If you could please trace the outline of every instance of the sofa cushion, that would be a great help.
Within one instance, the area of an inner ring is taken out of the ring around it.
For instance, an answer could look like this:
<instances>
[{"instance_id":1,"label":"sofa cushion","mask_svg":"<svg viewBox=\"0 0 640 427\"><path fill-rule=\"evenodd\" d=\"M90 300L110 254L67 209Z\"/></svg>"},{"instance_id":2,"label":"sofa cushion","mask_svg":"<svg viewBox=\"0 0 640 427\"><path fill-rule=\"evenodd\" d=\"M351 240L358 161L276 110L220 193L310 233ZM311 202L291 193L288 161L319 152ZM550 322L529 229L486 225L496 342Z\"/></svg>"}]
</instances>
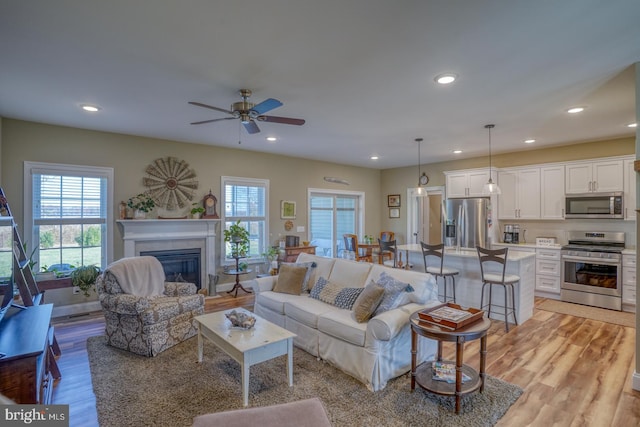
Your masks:
<instances>
[{"instance_id":1,"label":"sofa cushion","mask_svg":"<svg viewBox=\"0 0 640 427\"><path fill-rule=\"evenodd\" d=\"M284 293L295 295L298 295L302 293L304 279L308 272L308 268L304 266L298 266L294 264L282 264L280 267L278 277L273 288L273 292Z\"/></svg>"},{"instance_id":2,"label":"sofa cushion","mask_svg":"<svg viewBox=\"0 0 640 427\"><path fill-rule=\"evenodd\" d=\"M408 283L414 288L414 292L412 292L407 295L411 301L420 304L425 304L430 301L437 300L437 286L434 277L430 274L410 270L389 268L382 265L373 265L367 280L378 280L382 272L385 272L389 275L400 281Z\"/></svg>"},{"instance_id":3,"label":"sofa cushion","mask_svg":"<svg viewBox=\"0 0 640 427\"><path fill-rule=\"evenodd\" d=\"M284 305L286 302L294 300L298 298L302 298L307 299L307 296L294 295L269 291L263 291L256 295L256 304L269 309L274 312L278 314L285 315L285 310Z\"/></svg>"},{"instance_id":4,"label":"sofa cushion","mask_svg":"<svg viewBox=\"0 0 640 427\"><path fill-rule=\"evenodd\" d=\"M315 261L310 261L308 262L284 263L280 264L281 268L284 265L289 265L306 268L306 273L303 280L302 285L302 293L309 292L309 286L311 275L313 271L317 265Z\"/></svg>"},{"instance_id":5,"label":"sofa cushion","mask_svg":"<svg viewBox=\"0 0 640 427\"><path fill-rule=\"evenodd\" d=\"M318 317L323 314L335 312L341 310L336 307L306 296L297 296L290 299L284 303L284 311L287 317L312 328L317 329L318 325Z\"/></svg>"},{"instance_id":6,"label":"sofa cushion","mask_svg":"<svg viewBox=\"0 0 640 427\"><path fill-rule=\"evenodd\" d=\"M366 322L373 314L384 297L385 289L381 286L372 281L370 284L365 287L363 291L356 300L353 307L354 316L357 322L360 323Z\"/></svg>"},{"instance_id":7,"label":"sofa cushion","mask_svg":"<svg viewBox=\"0 0 640 427\"><path fill-rule=\"evenodd\" d=\"M367 323L360 323L356 322L352 315L352 311L338 309L332 312L320 315L318 319L318 330L323 333L337 338L343 341L350 343L354 345L363 347L365 342Z\"/></svg>"},{"instance_id":8,"label":"sofa cushion","mask_svg":"<svg viewBox=\"0 0 640 427\"><path fill-rule=\"evenodd\" d=\"M308 284L309 291L313 288L319 277L323 277L327 278L330 276L335 260L334 258L328 258L310 254L306 253L300 253L298 257L296 262L298 263L315 262L317 266L310 271L309 279Z\"/></svg>"},{"instance_id":9,"label":"sofa cushion","mask_svg":"<svg viewBox=\"0 0 640 427\"><path fill-rule=\"evenodd\" d=\"M327 280L325 278L321 277L316 284L310 293L310 297L343 309L351 310L352 307L358 297L364 288L359 287L355 288L343 287Z\"/></svg>"},{"instance_id":10,"label":"sofa cushion","mask_svg":"<svg viewBox=\"0 0 640 427\"><path fill-rule=\"evenodd\" d=\"M372 264L341 259L336 259L330 275L328 278L331 282L335 283L344 287L363 287L367 284L366 280Z\"/></svg>"},{"instance_id":11,"label":"sofa cushion","mask_svg":"<svg viewBox=\"0 0 640 427\"><path fill-rule=\"evenodd\" d=\"M410 302L410 300L405 295L414 291L413 287L408 283L400 281L391 276L385 272L382 272L376 283L384 288L384 295L382 300L375 311L374 316Z\"/></svg>"}]
</instances>

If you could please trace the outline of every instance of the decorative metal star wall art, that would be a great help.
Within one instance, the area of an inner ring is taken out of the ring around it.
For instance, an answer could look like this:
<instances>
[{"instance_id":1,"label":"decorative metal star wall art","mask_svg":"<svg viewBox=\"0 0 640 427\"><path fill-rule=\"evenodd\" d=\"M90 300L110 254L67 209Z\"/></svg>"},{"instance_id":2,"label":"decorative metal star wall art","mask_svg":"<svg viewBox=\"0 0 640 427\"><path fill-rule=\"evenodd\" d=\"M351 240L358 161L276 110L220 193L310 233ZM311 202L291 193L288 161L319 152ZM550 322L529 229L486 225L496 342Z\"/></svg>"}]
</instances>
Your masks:
<instances>
[{"instance_id":1,"label":"decorative metal star wall art","mask_svg":"<svg viewBox=\"0 0 640 427\"><path fill-rule=\"evenodd\" d=\"M183 160L180 160L174 157L166 157L154 160L144 171L149 175L143 178L143 183L148 189L149 193L159 206L164 207L169 210L173 210L187 206L187 202L193 200L195 191L198 187L195 170L189 168L189 164Z\"/></svg>"}]
</instances>

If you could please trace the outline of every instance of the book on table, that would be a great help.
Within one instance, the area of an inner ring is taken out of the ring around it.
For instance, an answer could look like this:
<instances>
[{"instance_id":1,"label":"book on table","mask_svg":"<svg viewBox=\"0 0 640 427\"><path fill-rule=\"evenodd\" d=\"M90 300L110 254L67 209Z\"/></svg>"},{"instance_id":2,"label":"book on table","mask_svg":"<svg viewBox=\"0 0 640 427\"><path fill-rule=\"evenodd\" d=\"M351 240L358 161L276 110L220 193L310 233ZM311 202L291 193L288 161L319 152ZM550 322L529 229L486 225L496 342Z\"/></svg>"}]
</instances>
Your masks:
<instances>
[{"instance_id":1,"label":"book on table","mask_svg":"<svg viewBox=\"0 0 640 427\"><path fill-rule=\"evenodd\" d=\"M448 383L456 383L456 368L455 364L443 362L435 361L432 364L433 376L433 380L440 381L444 381ZM462 383L469 381L471 379L468 375L463 372L462 375Z\"/></svg>"}]
</instances>

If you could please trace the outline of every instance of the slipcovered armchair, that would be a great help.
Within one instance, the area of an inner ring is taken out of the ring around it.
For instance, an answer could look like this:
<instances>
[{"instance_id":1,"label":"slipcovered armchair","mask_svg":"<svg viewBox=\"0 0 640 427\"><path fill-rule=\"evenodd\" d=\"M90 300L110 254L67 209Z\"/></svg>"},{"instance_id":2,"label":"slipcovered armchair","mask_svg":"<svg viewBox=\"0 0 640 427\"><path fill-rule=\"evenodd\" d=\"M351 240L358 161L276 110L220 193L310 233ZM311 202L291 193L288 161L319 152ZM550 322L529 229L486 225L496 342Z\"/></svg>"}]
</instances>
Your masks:
<instances>
[{"instance_id":1,"label":"slipcovered armchair","mask_svg":"<svg viewBox=\"0 0 640 427\"><path fill-rule=\"evenodd\" d=\"M180 282L165 282L165 276L161 263L153 256L124 258L109 265L96 281L96 288L106 321L106 336L109 345L145 356L155 356L161 352L193 336L198 332L193 318L204 313L204 295L198 294L195 284Z\"/></svg>"}]
</instances>

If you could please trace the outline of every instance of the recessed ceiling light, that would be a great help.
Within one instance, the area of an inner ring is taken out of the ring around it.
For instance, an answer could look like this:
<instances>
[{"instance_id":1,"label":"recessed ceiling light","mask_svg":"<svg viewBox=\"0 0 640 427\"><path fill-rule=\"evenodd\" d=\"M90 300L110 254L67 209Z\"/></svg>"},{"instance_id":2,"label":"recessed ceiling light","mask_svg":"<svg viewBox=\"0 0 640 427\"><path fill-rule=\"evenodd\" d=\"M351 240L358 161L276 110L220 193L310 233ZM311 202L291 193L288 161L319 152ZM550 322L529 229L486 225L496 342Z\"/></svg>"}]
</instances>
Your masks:
<instances>
[{"instance_id":1,"label":"recessed ceiling light","mask_svg":"<svg viewBox=\"0 0 640 427\"><path fill-rule=\"evenodd\" d=\"M97 112L101 110L101 108L97 106L86 104L84 104L80 107L84 110L88 112Z\"/></svg>"},{"instance_id":2,"label":"recessed ceiling light","mask_svg":"<svg viewBox=\"0 0 640 427\"><path fill-rule=\"evenodd\" d=\"M369 158L372 160L377 160L380 158L376 155L374 155Z\"/></svg>"},{"instance_id":3,"label":"recessed ceiling light","mask_svg":"<svg viewBox=\"0 0 640 427\"><path fill-rule=\"evenodd\" d=\"M523 141L525 142L523 143L530 144L531 144L535 142L537 140L533 139L528 139Z\"/></svg>"},{"instance_id":4,"label":"recessed ceiling light","mask_svg":"<svg viewBox=\"0 0 640 427\"><path fill-rule=\"evenodd\" d=\"M582 112L586 108L582 107L574 107L567 110L567 113L574 114Z\"/></svg>"},{"instance_id":5,"label":"recessed ceiling light","mask_svg":"<svg viewBox=\"0 0 640 427\"><path fill-rule=\"evenodd\" d=\"M275 137L266 137L266 140L272 142L276 141L278 139Z\"/></svg>"},{"instance_id":6,"label":"recessed ceiling light","mask_svg":"<svg viewBox=\"0 0 640 427\"><path fill-rule=\"evenodd\" d=\"M458 149L454 150L453 151L454 154L458 154L462 153L462 150Z\"/></svg>"},{"instance_id":7,"label":"recessed ceiling light","mask_svg":"<svg viewBox=\"0 0 640 427\"><path fill-rule=\"evenodd\" d=\"M627 125L627 127L632 128L633 128L637 127L637 123L631 123Z\"/></svg>"},{"instance_id":8,"label":"recessed ceiling light","mask_svg":"<svg viewBox=\"0 0 640 427\"><path fill-rule=\"evenodd\" d=\"M434 80L438 83L444 85L449 84L453 82L457 79L458 75L451 73L446 73L436 76Z\"/></svg>"}]
</instances>

